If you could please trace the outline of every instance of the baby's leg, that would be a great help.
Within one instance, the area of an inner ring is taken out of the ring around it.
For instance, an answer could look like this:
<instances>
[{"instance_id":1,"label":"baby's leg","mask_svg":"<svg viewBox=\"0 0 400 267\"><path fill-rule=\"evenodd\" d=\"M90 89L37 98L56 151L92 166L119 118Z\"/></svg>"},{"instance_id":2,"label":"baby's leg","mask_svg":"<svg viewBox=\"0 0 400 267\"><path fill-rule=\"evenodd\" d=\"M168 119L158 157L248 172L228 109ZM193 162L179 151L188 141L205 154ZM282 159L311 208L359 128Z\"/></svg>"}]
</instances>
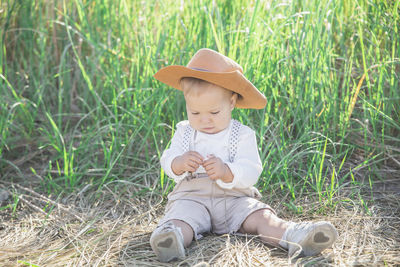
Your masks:
<instances>
[{"instance_id":1,"label":"baby's leg","mask_svg":"<svg viewBox=\"0 0 400 267\"><path fill-rule=\"evenodd\" d=\"M323 221L317 222L312 222L294 223L285 221L279 218L268 209L262 209L254 212L247 217L239 231L242 233L246 233L259 235L262 240L274 246L281 246L287 249L290 257L297 255L302 256L313 256L318 254L325 249L331 247L337 238L338 236L336 229L331 223Z\"/></svg>"},{"instance_id":2,"label":"baby's leg","mask_svg":"<svg viewBox=\"0 0 400 267\"><path fill-rule=\"evenodd\" d=\"M179 220L171 220L172 223L178 228L180 228L183 236L184 242L184 247L188 247L191 243L194 235L193 230L190 225L183 221Z\"/></svg>"},{"instance_id":3,"label":"baby's leg","mask_svg":"<svg viewBox=\"0 0 400 267\"><path fill-rule=\"evenodd\" d=\"M244 233L259 235L262 240L274 246L278 246L281 239L289 224L288 222L281 219L268 209L262 209L254 212L249 215L245 220L240 228L239 232Z\"/></svg>"}]
</instances>

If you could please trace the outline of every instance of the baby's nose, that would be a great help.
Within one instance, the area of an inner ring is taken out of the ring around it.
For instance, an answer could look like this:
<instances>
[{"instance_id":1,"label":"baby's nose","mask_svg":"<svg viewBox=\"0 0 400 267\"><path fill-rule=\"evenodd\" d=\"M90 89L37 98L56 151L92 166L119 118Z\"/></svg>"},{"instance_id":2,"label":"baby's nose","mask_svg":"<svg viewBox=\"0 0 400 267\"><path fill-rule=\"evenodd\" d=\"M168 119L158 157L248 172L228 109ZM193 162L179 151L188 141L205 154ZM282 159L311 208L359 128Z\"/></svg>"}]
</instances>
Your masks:
<instances>
[{"instance_id":1,"label":"baby's nose","mask_svg":"<svg viewBox=\"0 0 400 267\"><path fill-rule=\"evenodd\" d=\"M209 122L211 118L210 117L210 116L205 115L201 117L201 122Z\"/></svg>"}]
</instances>

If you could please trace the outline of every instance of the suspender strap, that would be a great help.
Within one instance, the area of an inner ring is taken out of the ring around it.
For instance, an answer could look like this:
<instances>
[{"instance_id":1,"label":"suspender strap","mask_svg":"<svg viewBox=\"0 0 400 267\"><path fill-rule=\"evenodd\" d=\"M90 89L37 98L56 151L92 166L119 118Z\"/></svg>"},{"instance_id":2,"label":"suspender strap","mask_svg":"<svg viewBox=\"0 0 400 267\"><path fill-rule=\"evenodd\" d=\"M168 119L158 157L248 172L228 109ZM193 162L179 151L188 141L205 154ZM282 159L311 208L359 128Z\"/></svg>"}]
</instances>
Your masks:
<instances>
[{"instance_id":1,"label":"suspender strap","mask_svg":"<svg viewBox=\"0 0 400 267\"><path fill-rule=\"evenodd\" d=\"M239 136L239 132L242 124L238 121L237 120L233 120L233 123L229 138L229 161L232 163L234 160L236 156L237 152L237 148Z\"/></svg>"},{"instance_id":2,"label":"suspender strap","mask_svg":"<svg viewBox=\"0 0 400 267\"><path fill-rule=\"evenodd\" d=\"M189 147L191 139L192 134L194 131L194 129L188 124L185 128L184 132L183 137L182 147L184 152L190 151L189 150L190 147Z\"/></svg>"}]
</instances>

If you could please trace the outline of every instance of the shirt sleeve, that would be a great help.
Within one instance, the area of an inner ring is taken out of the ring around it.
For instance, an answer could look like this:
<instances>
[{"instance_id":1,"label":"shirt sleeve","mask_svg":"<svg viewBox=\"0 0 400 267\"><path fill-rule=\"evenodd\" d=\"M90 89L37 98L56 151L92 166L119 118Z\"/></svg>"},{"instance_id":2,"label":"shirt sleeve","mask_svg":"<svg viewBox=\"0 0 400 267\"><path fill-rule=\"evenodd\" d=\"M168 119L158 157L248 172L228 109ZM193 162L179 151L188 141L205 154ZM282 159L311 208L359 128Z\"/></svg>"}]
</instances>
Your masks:
<instances>
[{"instance_id":1,"label":"shirt sleeve","mask_svg":"<svg viewBox=\"0 0 400 267\"><path fill-rule=\"evenodd\" d=\"M257 183L259 177L262 171L262 164L259 156L258 149L255 132L248 127L243 125L240 130L237 147L237 153L235 157L234 162L226 162L230 169L234 177L232 183L226 183L219 179L216 181L219 186L225 189L240 188L249 188L253 186Z\"/></svg>"},{"instance_id":2,"label":"shirt sleeve","mask_svg":"<svg viewBox=\"0 0 400 267\"><path fill-rule=\"evenodd\" d=\"M184 172L184 173L180 175L176 175L172 170L172 169L171 165L173 160L178 156L182 155L184 153L182 145L183 139L184 130L187 124L188 124L186 120L177 124L177 128L175 133L171 141L170 147L164 151L160 159L161 166L166 174L171 178L177 183L184 179L188 174L188 172Z\"/></svg>"}]
</instances>

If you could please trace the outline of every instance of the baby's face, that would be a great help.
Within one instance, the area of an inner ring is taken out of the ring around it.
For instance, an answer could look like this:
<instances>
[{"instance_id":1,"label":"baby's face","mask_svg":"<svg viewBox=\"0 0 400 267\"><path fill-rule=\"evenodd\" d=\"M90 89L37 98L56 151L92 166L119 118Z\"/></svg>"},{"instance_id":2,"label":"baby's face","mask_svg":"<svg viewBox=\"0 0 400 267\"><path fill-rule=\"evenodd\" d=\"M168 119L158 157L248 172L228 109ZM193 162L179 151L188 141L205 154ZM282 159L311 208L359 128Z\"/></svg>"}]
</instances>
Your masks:
<instances>
[{"instance_id":1,"label":"baby's face","mask_svg":"<svg viewBox=\"0 0 400 267\"><path fill-rule=\"evenodd\" d=\"M210 84L201 88L195 89L186 94L185 95L187 114L190 125L196 130L209 134L214 134L219 132L228 127L231 119L231 113L236 103L237 95L227 90L215 85Z\"/></svg>"}]
</instances>

